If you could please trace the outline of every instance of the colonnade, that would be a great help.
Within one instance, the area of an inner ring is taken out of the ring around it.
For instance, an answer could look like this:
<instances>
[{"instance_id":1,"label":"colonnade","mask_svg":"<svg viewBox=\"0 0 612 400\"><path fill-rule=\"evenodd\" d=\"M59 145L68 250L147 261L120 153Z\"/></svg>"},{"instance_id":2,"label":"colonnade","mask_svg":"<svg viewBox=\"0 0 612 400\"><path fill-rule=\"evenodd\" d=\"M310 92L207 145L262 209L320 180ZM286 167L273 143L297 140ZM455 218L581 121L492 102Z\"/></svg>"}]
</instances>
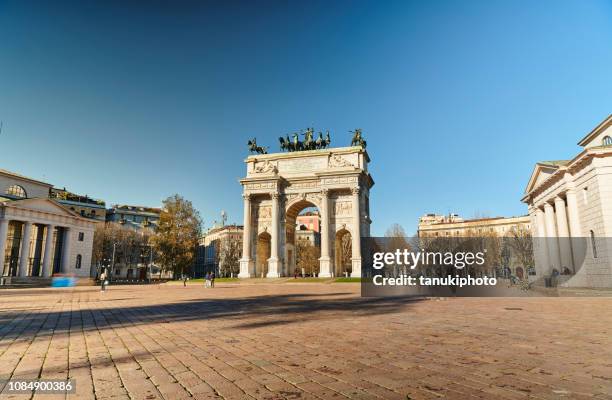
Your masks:
<instances>
[{"instance_id":1,"label":"colonnade","mask_svg":"<svg viewBox=\"0 0 612 400\"><path fill-rule=\"evenodd\" d=\"M52 263L54 256L52 252L54 247L53 238L53 232L58 228L58 234L61 232L63 236L61 243L61 270L65 271L69 269L69 265L71 248L71 232L69 227L57 227L52 224L36 224L30 221L22 221L14 220L21 223L22 227L19 249L18 267L16 272L16 276L21 277L27 277L32 275L32 270L30 264L30 260L37 254L42 254L42 261L38 276L45 277L51 277L53 267ZM0 219L0 267L1 274L7 261L7 253L12 250L7 248L7 242L10 219ZM34 225L38 225L39 229L44 229L44 248L42 241L37 241L35 246L31 247L32 233Z\"/></svg>"},{"instance_id":2,"label":"colonnade","mask_svg":"<svg viewBox=\"0 0 612 400\"><path fill-rule=\"evenodd\" d=\"M539 237L540 248L539 253L543 265L547 266L547 271L542 272L549 275L555 268L560 274L566 269L575 273L579 262L577 249L572 249L572 243L579 243L570 239L582 237L581 226L575 189L571 189L556 196L550 201L546 201L535 208L536 237Z\"/></svg>"}]
</instances>

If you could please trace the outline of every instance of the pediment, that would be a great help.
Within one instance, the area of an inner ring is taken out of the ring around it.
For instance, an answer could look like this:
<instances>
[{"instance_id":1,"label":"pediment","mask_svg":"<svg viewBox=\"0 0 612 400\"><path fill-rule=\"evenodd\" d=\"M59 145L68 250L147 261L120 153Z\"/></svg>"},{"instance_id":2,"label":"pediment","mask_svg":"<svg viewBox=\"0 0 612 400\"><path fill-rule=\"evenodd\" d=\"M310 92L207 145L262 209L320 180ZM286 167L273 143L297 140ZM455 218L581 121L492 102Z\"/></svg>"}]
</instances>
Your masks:
<instances>
[{"instance_id":1,"label":"pediment","mask_svg":"<svg viewBox=\"0 0 612 400\"><path fill-rule=\"evenodd\" d=\"M70 210L53 200L45 198L33 198L31 199L17 200L7 203L11 206L23 209L38 211L49 213L56 214L68 217L73 217L82 218L80 215Z\"/></svg>"},{"instance_id":2,"label":"pediment","mask_svg":"<svg viewBox=\"0 0 612 400\"><path fill-rule=\"evenodd\" d=\"M604 138L612 138L612 115L610 115L595 128L577 144L586 148L598 147L606 145L604 142Z\"/></svg>"},{"instance_id":3,"label":"pediment","mask_svg":"<svg viewBox=\"0 0 612 400\"><path fill-rule=\"evenodd\" d=\"M536 164L536 165L532 173L525 191L525 194L529 193L535 188L542 184L545 181L555 172L559 169L559 166L549 166L540 164Z\"/></svg>"}]
</instances>

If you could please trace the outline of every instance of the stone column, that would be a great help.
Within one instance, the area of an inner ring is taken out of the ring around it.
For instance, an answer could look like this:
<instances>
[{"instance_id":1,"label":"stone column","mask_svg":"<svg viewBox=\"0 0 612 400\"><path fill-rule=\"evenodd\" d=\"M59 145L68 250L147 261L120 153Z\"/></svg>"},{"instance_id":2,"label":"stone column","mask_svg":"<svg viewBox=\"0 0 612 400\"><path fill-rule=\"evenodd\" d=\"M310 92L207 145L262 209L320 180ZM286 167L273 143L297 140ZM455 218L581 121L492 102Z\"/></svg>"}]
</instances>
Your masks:
<instances>
[{"instance_id":1,"label":"stone column","mask_svg":"<svg viewBox=\"0 0 612 400\"><path fill-rule=\"evenodd\" d=\"M70 272L72 262L71 257L71 228L64 228L63 240L62 245L61 271L63 273Z\"/></svg>"},{"instance_id":2,"label":"stone column","mask_svg":"<svg viewBox=\"0 0 612 400\"><path fill-rule=\"evenodd\" d=\"M0 222L0 276L3 274L5 258L6 242L8 230L8 226L9 222L7 219L2 219Z\"/></svg>"},{"instance_id":3,"label":"stone column","mask_svg":"<svg viewBox=\"0 0 612 400\"><path fill-rule=\"evenodd\" d=\"M240 271L238 277L241 278L247 278L252 277L254 264L253 260L251 258L251 200L249 194L243 194L244 203L243 236L243 253L240 262Z\"/></svg>"},{"instance_id":4,"label":"stone column","mask_svg":"<svg viewBox=\"0 0 612 400\"><path fill-rule=\"evenodd\" d=\"M352 268L351 277L361 277L361 239L360 226L361 222L360 209L360 195L359 197L360 189L358 188L353 188L352 191L353 230L352 235Z\"/></svg>"},{"instance_id":5,"label":"stone column","mask_svg":"<svg viewBox=\"0 0 612 400\"><path fill-rule=\"evenodd\" d=\"M575 189L569 189L566 194L567 208L569 231L572 250L574 273L581 267L584 258L579 255L583 254L585 249L585 241L583 237L581 229L580 216L577 201L577 195Z\"/></svg>"},{"instance_id":6,"label":"stone column","mask_svg":"<svg viewBox=\"0 0 612 400\"><path fill-rule=\"evenodd\" d=\"M275 192L271 194L272 202L271 219L272 217L271 226L271 254L268 260L268 272L266 276L268 278L276 278L280 277L279 268L279 245L278 247L279 239L279 194Z\"/></svg>"},{"instance_id":7,"label":"stone column","mask_svg":"<svg viewBox=\"0 0 612 400\"><path fill-rule=\"evenodd\" d=\"M30 244L32 226L32 222L24 222L23 227L23 232L21 242L21 246L19 262L19 268L18 277L28 277L28 268Z\"/></svg>"},{"instance_id":8,"label":"stone column","mask_svg":"<svg viewBox=\"0 0 612 400\"><path fill-rule=\"evenodd\" d=\"M577 195L575 189L570 189L566 194L567 208L569 231L571 237L577 237L575 238L583 237L581 230L579 211L577 201Z\"/></svg>"},{"instance_id":9,"label":"stone column","mask_svg":"<svg viewBox=\"0 0 612 400\"><path fill-rule=\"evenodd\" d=\"M546 224L546 230L547 236L546 240L549 253L550 268L549 272L552 272L552 269L556 269L560 272L560 258L558 242L558 238L555 220L555 214L553 206L549 203L545 203L544 208Z\"/></svg>"},{"instance_id":10,"label":"stone column","mask_svg":"<svg viewBox=\"0 0 612 400\"><path fill-rule=\"evenodd\" d=\"M560 256L560 267L559 272L561 273L566 268L573 271L571 248L569 240L569 230L568 226L565 202L561 197L557 196L554 200L555 208L555 212L558 231Z\"/></svg>"},{"instance_id":11,"label":"stone column","mask_svg":"<svg viewBox=\"0 0 612 400\"><path fill-rule=\"evenodd\" d=\"M329 228L330 224L329 207L329 190L324 188L321 192L322 197L321 204L321 224L320 228L321 232L321 257L319 258L320 264L320 268L319 277L331 277L331 260L329 254L329 247L330 237Z\"/></svg>"},{"instance_id":12,"label":"stone column","mask_svg":"<svg viewBox=\"0 0 612 400\"><path fill-rule=\"evenodd\" d=\"M539 262L537 266L540 267L535 271L540 275L545 275L549 274L550 265L549 256L549 252L547 244L546 225L544 211L538 207L536 210L536 224L537 230L536 234L537 238L536 240L537 244L537 254L539 257Z\"/></svg>"},{"instance_id":13,"label":"stone column","mask_svg":"<svg viewBox=\"0 0 612 400\"><path fill-rule=\"evenodd\" d=\"M47 225L45 229L46 231L45 245L43 258L42 275L44 277L50 277L52 274L52 268L51 263L53 255L52 253L53 243L53 234L55 227L52 225Z\"/></svg>"}]
</instances>

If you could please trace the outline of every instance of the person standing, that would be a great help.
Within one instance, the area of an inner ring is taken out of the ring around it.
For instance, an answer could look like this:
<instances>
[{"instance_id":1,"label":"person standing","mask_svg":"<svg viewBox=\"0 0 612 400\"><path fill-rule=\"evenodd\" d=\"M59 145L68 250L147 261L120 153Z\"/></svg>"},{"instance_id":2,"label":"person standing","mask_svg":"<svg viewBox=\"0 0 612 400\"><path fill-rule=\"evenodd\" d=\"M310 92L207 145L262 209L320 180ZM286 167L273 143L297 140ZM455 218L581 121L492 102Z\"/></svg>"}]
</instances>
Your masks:
<instances>
[{"instance_id":1,"label":"person standing","mask_svg":"<svg viewBox=\"0 0 612 400\"><path fill-rule=\"evenodd\" d=\"M214 270L212 273L211 271L210 280L210 284L211 288L214 288L215 275Z\"/></svg>"},{"instance_id":2,"label":"person standing","mask_svg":"<svg viewBox=\"0 0 612 400\"><path fill-rule=\"evenodd\" d=\"M106 288L106 270L105 268L100 276L101 290L103 292L104 292Z\"/></svg>"}]
</instances>

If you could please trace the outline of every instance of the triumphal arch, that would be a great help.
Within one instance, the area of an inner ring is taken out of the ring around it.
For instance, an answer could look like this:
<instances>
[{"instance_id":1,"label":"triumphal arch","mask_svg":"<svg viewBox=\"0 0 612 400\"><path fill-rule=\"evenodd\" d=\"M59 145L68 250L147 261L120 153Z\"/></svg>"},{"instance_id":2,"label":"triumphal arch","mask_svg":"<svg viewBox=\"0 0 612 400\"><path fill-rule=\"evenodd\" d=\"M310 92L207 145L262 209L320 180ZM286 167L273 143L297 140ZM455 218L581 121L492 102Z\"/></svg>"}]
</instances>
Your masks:
<instances>
[{"instance_id":1,"label":"triumphal arch","mask_svg":"<svg viewBox=\"0 0 612 400\"><path fill-rule=\"evenodd\" d=\"M247 176L239 182L243 185L244 213L243 254L240 264L240 278L263 277L273 278L293 275L296 262L295 235L297 215L306 208L316 207L320 214L320 240L319 277L340 276L339 262L340 242L345 235L350 235L350 276L361 277L361 252L360 239L370 235L369 193L374 183L368 171L369 158L364 146L347 147L268 154L249 155L246 160Z\"/></svg>"}]
</instances>

